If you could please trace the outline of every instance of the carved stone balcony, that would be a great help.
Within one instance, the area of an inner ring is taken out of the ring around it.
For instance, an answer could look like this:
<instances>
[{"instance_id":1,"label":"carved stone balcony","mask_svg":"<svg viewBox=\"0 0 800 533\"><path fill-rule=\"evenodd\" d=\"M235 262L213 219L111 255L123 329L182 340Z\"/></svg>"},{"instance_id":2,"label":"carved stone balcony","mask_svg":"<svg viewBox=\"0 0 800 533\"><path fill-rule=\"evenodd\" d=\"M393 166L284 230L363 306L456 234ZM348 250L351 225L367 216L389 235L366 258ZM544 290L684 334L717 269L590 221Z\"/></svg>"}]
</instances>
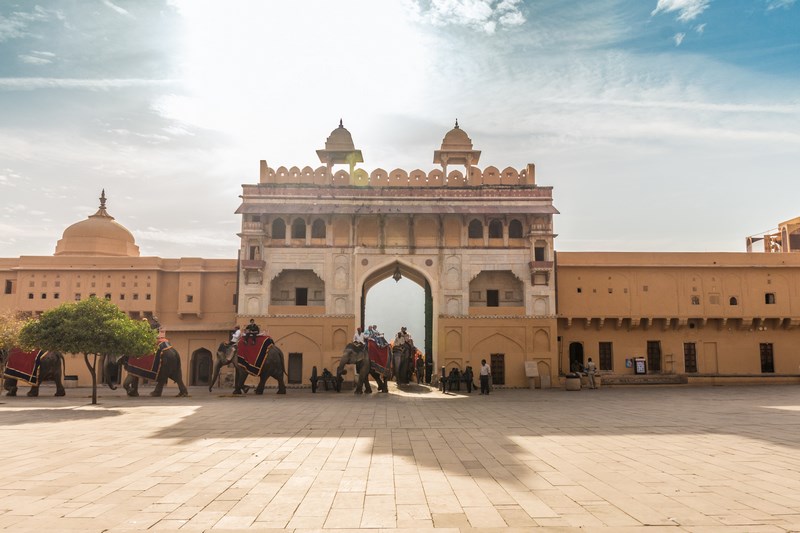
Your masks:
<instances>
[{"instance_id":1,"label":"carved stone balcony","mask_svg":"<svg viewBox=\"0 0 800 533\"><path fill-rule=\"evenodd\" d=\"M264 260L241 260L241 268L245 270L254 270L263 271L266 264Z\"/></svg>"}]
</instances>

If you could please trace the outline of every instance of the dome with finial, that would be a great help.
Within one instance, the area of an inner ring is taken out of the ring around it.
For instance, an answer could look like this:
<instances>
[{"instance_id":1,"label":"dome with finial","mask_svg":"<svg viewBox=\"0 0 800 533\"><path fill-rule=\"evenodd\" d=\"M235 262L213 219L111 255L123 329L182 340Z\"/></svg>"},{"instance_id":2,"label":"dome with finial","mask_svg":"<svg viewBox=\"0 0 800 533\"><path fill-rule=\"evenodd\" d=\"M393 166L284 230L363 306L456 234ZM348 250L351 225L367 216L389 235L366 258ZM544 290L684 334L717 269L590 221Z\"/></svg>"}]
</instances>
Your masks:
<instances>
[{"instance_id":1,"label":"dome with finial","mask_svg":"<svg viewBox=\"0 0 800 533\"><path fill-rule=\"evenodd\" d=\"M130 231L116 221L106 210L106 197L103 189L100 199L100 206L97 212L86 219L71 225L64 232L62 238L57 242L55 256L112 256L139 257L139 249Z\"/></svg>"},{"instance_id":2,"label":"dome with finial","mask_svg":"<svg viewBox=\"0 0 800 533\"><path fill-rule=\"evenodd\" d=\"M473 149L473 143L465 131L461 129L456 119L454 128L447 132L443 140L440 150L435 150L433 162L441 164L446 168L448 164L464 164L470 166L478 163L480 157L481 151Z\"/></svg>"},{"instance_id":3,"label":"dome with finial","mask_svg":"<svg viewBox=\"0 0 800 533\"><path fill-rule=\"evenodd\" d=\"M456 119L454 128L449 131L444 137L441 148L442 151L470 151L474 148L472 142L465 131L460 128Z\"/></svg>"},{"instance_id":4,"label":"dome with finial","mask_svg":"<svg viewBox=\"0 0 800 533\"><path fill-rule=\"evenodd\" d=\"M325 149L331 151L353 151L355 148L351 133L345 128L344 129L342 118L340 121L338 128L334 129L326 140Z\"/></svg>"},{"instance_id":5,"label":"dome with finial","mask_svg":"<svg viewBox=\"0 0 800 533\"><path fill-rule=\"evenodd\" d=\"M317 151L318 156L322 162L329 165L346 163L351 165L363 162L363 157L361 151L355 148L351 133L344 126L341 118L338 128L334 129L328 137L325 144L325 148Z\"/></svg>"}]
</instances>

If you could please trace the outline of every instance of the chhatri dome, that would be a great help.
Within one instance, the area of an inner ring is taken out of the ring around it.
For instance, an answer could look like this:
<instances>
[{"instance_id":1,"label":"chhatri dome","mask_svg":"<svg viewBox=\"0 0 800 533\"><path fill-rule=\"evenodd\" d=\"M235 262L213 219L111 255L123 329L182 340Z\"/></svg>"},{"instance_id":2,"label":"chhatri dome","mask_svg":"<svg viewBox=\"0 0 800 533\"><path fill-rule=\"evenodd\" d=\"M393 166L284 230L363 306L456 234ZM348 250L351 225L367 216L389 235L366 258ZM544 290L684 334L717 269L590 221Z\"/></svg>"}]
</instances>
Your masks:
<instances>
[{"instance_id":1,"label":"chhatri dome","mask_svg":"<svg viewBox=\"0 0 800 533\"><path fill-rule=\"evenodd\" d=\"M447 132L443 140L440 150L434 151L434 157L433 162L442 165L446 175L448 164L465 165L466 169L466 175L469 176L471 166L479 162L481 151L473 149L473 143L465 131L459 127L458 121L456 119L454 128Z\"/></svg>"},{"instance_id":2,"label":"chhatri dome","mask_svg":"<svg viewBox=\"0 0 800 533\"><path fill-rule=\"evenodd\" d=\"M351 174L356 163L363 163L363 157L361 151L355 148L351 133L344 127L341 118L338 128L334 129L328 137L325 143L325 148L317 151L317 155L322 163L326 164L329 171L334 164L349 164Z\"/></svg>"},{"instance_id":3,"label":"chhatri dome","mask_svg":"<svg viewBox=\"0 0 800 533\"><path fill-rule=\"evenodd\" d=\"M139 257L139 249L130 231L116 221L105 209L106 197L103 189L100 199L100 206L97 212L86 219L70 226L64 231L62 239L58 241L54 256L106 256Z\"/></svg>"}]
</instances>

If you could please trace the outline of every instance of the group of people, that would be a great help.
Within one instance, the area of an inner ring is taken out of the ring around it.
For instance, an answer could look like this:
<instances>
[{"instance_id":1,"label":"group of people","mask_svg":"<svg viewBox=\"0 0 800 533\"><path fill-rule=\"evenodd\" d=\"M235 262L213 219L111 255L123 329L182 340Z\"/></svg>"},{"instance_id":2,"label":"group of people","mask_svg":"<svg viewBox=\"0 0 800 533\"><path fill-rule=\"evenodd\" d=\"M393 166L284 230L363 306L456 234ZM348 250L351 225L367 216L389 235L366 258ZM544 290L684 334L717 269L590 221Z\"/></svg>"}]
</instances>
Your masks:
<instances>
[{"instance_id":1,"label":"group of people","mask_svg":"<svg viewBox=\"0 0 800 533\"><path fill-rule=\"evenodd\" d=\"M573 361L570 367L570 371L574 373L585 373L588 379L589 384L589 388L596 389L595 376L597 372L597 366L593 361L591 357L589 357L585 366L581 365L580 361Z\"/></svg>"},{"instance_id":2,"label":"group of people","mask_svg":"<svg viewBox=\"0 0 800 533\"><path fill-rule=\"evenodd\" d=\"M234 346L238 345L239 341L244 337L244 344L256 344L256 340L261 331L259 325L255 323L254 319L251 318L243 333L239 325L236 325L230 339L229 345Z\"/></svg>"},{"instance_id":3,"label":"group of people","mask_svg":"<svg viewBox=\"0 0 800 533\"><path fill-rule=\"evenodd\" d=\"M379 332L376 325L368 325L366 333L362 327L358 327L353 338L353 342L359 344L366 344L369 339L374 339L381 348L388 344L383 334ZM404 325L396 335L394 342L394 347L406 343L413 346L413 341L405 326Z\"/></svg>"}]
</instances>

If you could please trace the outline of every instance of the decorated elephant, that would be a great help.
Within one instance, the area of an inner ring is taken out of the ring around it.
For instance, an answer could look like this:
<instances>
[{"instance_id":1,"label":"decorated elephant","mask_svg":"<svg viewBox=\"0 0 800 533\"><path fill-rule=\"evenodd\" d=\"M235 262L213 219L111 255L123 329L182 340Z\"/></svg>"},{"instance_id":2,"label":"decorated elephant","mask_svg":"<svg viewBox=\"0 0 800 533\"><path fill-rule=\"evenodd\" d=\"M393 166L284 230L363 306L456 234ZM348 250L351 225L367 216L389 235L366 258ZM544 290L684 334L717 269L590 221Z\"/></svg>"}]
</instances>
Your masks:
<instances>
[{"instance_id":1,"label":"decorated elephant","mask_svg":"<svg viewBox=\"0 0 800 533\"><path fill-rule=\"evenodd\" d=\"M30 397L37 397L39 393L39 386L44 381L53 381L56 386L55 396L65 396L65 390L62 379L65 373L65 358L60 352L45 352L37 350L28 353L16 348L7 351L0 351L0 356L2 360L4 382L3 387L7 391L6 396L16 396L18 390L17 383L19 379L31 383L31 389L26 394Z\"/></svg>"},{"instance_id":2,"label":"decorated elephant","mask_svg":"<svg viewBox=\"0 0 800 533\"><path fill-rule=\"evenodd\" d=\"M353 343L349 343L344 350L339 363L336 374L337 383L341 383L342 377L346 372L345 365L350 364L355 364L357 373L354 391L355 394L362 394L362 392L371 393L372 391L369 381L370 374L377 383L379 392L388 392L388 386L387 381L381 374L372 362L369 357L367 345L357 345Z\"/></svg>"},{"instance_id":3,"label":"decorated elephant","mask_svg":"<svg viewBox=\"0 0 800 533\"><path fill-rule=\"evenodd\" d=\"M413 369L414 354L416 350L412 344L408 343L401 343L392 347L392 357L394 368L395 381L399 385L407 385L411 380Z\"/></svg>"},{"instance_id":4,"label":"decorated elephant","mask_svg":"<svg viewBox=\"0 0 800 533\"><path fill-rule=\"evenodd\" d=\"M242 344L249 342L243 339L239 342L235 359L236 371L235 386L233 394L240 395L247 390L245 383L248 375L259 376L259 381L254 393L261 395L264 390L266 381L270 376L278 382L278 389L277 394L287 394L284 379L286 372L283 352L267 337L257 337L257 344Z\"/></svg>"},{"instance_id":5,"label":"decorated elephant","mask_svg":"<svg viewBox=\"0 0 800 533\"><path fill-rule=\"evenodd\" d=\"M106 358L105 369L106 382L110 389L116 389L112 376L119 375L120 364L129 372L122 384L128 395L132 397L138 396L139 377L155 380L156 385L150 396L160 397L167 380L170 379L176 383L179 389L178 397L188 397L188 390L183 381L182 375L180 355L171 345L162 343L156 354L138 358L133 358L126 355L115 360L111 358Z\"/></svg>"}]
</instances>

